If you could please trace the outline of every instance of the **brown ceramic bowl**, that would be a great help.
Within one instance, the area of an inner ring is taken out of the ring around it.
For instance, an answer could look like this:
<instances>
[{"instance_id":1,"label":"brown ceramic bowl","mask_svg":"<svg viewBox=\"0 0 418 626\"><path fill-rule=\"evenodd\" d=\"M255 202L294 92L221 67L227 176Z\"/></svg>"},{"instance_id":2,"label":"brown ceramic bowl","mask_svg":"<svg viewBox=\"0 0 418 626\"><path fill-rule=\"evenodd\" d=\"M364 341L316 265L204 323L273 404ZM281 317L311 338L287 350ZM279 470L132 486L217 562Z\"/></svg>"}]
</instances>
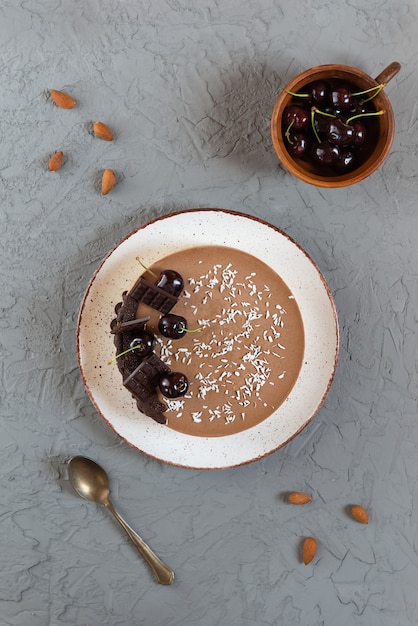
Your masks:
<instances>
[{"instance_id":1,"label":"brown ceramic bowl","mask_svg":"<svg viewBox=\"0 0 418 626\"><path fill-rule=\"evenodd\" d=\"M348 66L336 64L321 65L311 68L300 74L287 84L276 102L271 119L271 129L273 145L277 155L285 168L291 173L303 181L316 186L331 188L352 185L366 178L379 168L388 154L392 144L394 135L394 114L389 100L384 89L373 99L374 107L378 110L385 110L384 115L367 118L374 121L368 125L368 134L367 145L357 168L348 172L336 173L324 169L310 161L291 156L286 148L282 119L284 109L289 105L293 98L289 92L303 92L303 88L310 83L317 80L330 80L341 79L357 87L359 91L376 87L382 83L386 85L400 70L400 64L393 61L375 80L359 69Z\"/></svg>"}]
</instances>

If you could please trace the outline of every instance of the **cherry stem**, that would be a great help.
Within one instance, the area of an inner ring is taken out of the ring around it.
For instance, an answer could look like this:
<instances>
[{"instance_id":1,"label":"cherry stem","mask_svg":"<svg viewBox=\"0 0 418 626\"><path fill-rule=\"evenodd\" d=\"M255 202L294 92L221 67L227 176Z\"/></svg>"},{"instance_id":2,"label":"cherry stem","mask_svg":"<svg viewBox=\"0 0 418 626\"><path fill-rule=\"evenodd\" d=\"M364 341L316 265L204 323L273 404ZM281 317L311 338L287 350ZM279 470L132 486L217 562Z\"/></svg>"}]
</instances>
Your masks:
<instances>
[{"instance_id":1,"label":"cherry stem","mask_svg":"<svg viewBox=\"0 0 418 626\"><path fill-rule=\"evenodd\" d=\"M371 100L381 92L385 85L382 85L380 89L374 94L368 98L364 100L363 100L361 104L363 104Z\"/></svg>"},{"instance_id":2,"label":"cherry stem","mask_svg":"<svg viewBox=\"0 0 418 626\"><path fill-rule=\"evenodd\" d=\"M312 110L314 113L318 113L324 116L335 118L336 116L336 115L319 110L317 107L313 106L312 109Z\"/></svg>"},{"instance_id":3,"label":"cherry stem","mask_svg":"<svg viewBox=\"0 0 418 626\"><path fill-rule=\"evenodd\" d=\"M199 327L195 329L189 329L185 328L181 329L185 331L184 332L190 333L199 332L202 330L202 327Z\"/></svg>"},{"instance_id":4,"label":"cherry stem","mask_svg":"<svg viewBox=\"0 0 418 626\"><path fill-rule=\"evenodd\" d=\"M287 91L288 94L294 96L305 98L307 98L311 95L310 94L306 93L296 93L291 91Z\"/></svg>"},{"instance_id":5,"label":"cherry stem","mask_svg":"<svg viewBox=\"0 0 418 626\"><path fill-rule=\"evenodd\" d=\"M317 132L315 125L315 117L316 107L312 107L311 112L311 126L314 134L319 144L320 142L321 144L321 140Z\"/></svg>"},{"instance_id":6,"label":"cherry stem","mask_svg":"<svg viewBox=\"0 0 418 626\"><path fill-rule=\"evenodd\" d=\"M293 143L290 139L290 129L291 129L293 125L295 120L293 118L285 132L285 135L287 139L288 143L293 144Z\"/></svg>"},{"instance_id":7,"label":"cherry stem","mask_svg":"<svg viewBox=\"0 0 418 626\"><path fill-rule=\"evenodd\" d=\"M136 259L143 268L150 273L156 278L158 278L157 274L151 270L151 269L144 265L144 264L139 257L136 257Z\"/></svg>"},{"instance_id":8,"label":"cherry stem","mask_svg":"<svg viewBox=\"0 0 418 626\"><path fill-rule=\"evenodd\" d=\"M311 125L315 136L319 144L320 142L321 144L321 140L317 132L314 121L315 119L315 113L318 113L324 116L335 118L336 116L332 114L327 113L320 110L316 107L314 105L311 109Z\"/></svg>"},{"instance_id":9,"label":"cherry stem","mask_svg":"<svg viewBox=\"0 0 418 626\"><path fill-rule=\"evenodd\" d=\"M378 95L382 89L386 86L384 85L386 84L382 83L381 84L363 91L356 92L351 95L356 96L357 96L369 93L373 91L375 91L375 93L371 96L365 100L362 101L362 104L369 101Z\"/></svg>"},{"instance_id":10,"label":"cherry stem","mask_svg":"<svg viewBox=\"0 0 418 626\"><path fill-rule=\"evenodd\" d=\"M136 345L132 346L128 349L116 355L112 358L108 360L108 364L110 365L112 363L117 359L122 356L136 349L142 348L143 346L139 344L140 345Z\"/></svg>"},{"instance_id":11,"label":"cherry stem","mask_svg":"<svg viewBox=\"0 0 418 626\"><path fill-rule=\"evenodd\" d=\"M372 116L379 116L384 114L385 113L384 109L379 111L366 113L358 114L347 119L345 123L346 124L348 124L355 119Z\"/></svg>"}]
</instances>

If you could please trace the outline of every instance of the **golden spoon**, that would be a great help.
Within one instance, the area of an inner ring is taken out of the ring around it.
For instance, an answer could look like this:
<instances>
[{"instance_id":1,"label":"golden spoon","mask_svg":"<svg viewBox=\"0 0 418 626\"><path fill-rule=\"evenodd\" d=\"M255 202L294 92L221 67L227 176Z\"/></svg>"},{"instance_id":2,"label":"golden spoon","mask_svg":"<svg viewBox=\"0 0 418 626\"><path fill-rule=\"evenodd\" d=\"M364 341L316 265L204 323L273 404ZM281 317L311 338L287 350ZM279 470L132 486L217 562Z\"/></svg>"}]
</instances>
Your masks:
<instances>
[{"instance_id":1,"label":"golden spoon","mask_svg":"<svg viewBox=\"0 0 418 626\"><path fill-rule=\"evenodd\" d=\"M69 479L76 492L83 498L103 504L115 517L124 529L138 550L153 572L158 582L164 585L169 585L173 583L174 577L174 573L167 565L162 562L142 539L125 521L116 510L110 500L109 495L110 491L109 484L109 477L103 468L91 459L81 456L74 456L68 462Z\"/></svg>"}]
</instances>

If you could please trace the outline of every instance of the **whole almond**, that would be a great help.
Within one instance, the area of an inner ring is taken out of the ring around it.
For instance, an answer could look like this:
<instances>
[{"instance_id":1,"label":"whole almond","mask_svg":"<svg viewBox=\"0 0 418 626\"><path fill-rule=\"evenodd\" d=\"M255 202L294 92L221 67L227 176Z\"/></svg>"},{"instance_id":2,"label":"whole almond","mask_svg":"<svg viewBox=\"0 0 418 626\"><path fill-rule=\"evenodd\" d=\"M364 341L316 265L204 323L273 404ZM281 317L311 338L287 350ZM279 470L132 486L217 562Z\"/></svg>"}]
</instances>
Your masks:
<instances>
[{"instance_id":1,"label":"whole almond","mask_svg":"<svg viewBox=\"0 0 418 626\"><path fill-rule=\"evenodd\" d=\"M305 565L309 564L313 559L316 553L317 547L317 543L314 537L306 537L303 544L303 561Z\"/></svg>"},{"instance_id":2,"label":"whole almond","mask_svg":"<svg viewBox=\"0 0 418 626\"><path fill-rule=\"evenodd\" d=\"M301 492L292 492L288 495L288 499L289 503L296 505L302 505L310 502L312 497L308 494Z\"/></svg>"},{"instance_id":3,"label":"whole almond","mask_svg":"<svg viewBox=\"0 0 418 626\"><path fill-rule=\"evenodd\" d=\"M110 129L102 122L99 121L94 123L93 127L93 131L96 136L97 137L103 140L108 141L113 141L113 135Z\"/></svg>"},{"instance_id":4,"label":"whole almond","mask_svg":"<svg viewBox=\"0 0 418 626\"><path fill-rule=\"evenodd\" d=\"M50 90L50 95L52 99L58 106L62 108L69 109L73 108L76 104L76 100L71 97L71 96L64 92L53 89Z\"/></svg>"},{"instance_id":5,"label":"whole almond","mask_svg":"<svg viewBox=\"0 0 418 626\"><path fill-rule=\"evenodd\" d=\"M114 172L110 169L106 169L103 173L101 187L102 195L105 195L109 193L114 187L116 182L116 178Z\"/></svg>"},{"instance_id":6,"label":"whole almond","mask_svg":"<svg viewBox=\"0 0 418 626\"><path fill-rule=\"evenodd\" d=\"M355 520L359 522L364 524L368 524L368 514L365 508L359 505L352 505L351 508L351 513Z\"/></svg>"},{"instance_id":7,"label":"whole almond","mask_svg":"<svg viewBox=\"0 0 418 626\"><path fill-rule=\"evenodd\" d=\"M60 169L63 163L63 159L64 155L62 151L58 151L52 155L49 160L48 164L48 168L50 171L54 171L54 172Z\"/></svg>"}]
</instances>

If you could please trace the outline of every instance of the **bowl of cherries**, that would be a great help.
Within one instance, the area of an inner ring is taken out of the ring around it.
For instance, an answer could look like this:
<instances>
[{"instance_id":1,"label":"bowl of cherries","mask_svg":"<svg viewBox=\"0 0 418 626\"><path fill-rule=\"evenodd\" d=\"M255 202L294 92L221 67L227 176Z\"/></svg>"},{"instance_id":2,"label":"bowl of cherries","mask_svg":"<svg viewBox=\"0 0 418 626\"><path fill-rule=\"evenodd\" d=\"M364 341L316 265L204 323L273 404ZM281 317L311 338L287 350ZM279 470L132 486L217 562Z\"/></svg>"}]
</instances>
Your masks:
<instances>
[{"instance_id":1,"label":"bowl of cherries","mask_svg":"<svg viewBox=\"0 0 418 626\"><path fill-rule=\"evenodd\" d=\"M384 90L385 86L400 71L400 64L394 61L374 79L359 69L344 65L332 64L313 67L300 74L287 84L276 102L271 119L271 132L274 149L284 167L291 173L305 182L321 187L341 187L354 184L366 178L379 168L389 153L394 138L394 114L389 100Z\"/></svg>"}]
</instances>

